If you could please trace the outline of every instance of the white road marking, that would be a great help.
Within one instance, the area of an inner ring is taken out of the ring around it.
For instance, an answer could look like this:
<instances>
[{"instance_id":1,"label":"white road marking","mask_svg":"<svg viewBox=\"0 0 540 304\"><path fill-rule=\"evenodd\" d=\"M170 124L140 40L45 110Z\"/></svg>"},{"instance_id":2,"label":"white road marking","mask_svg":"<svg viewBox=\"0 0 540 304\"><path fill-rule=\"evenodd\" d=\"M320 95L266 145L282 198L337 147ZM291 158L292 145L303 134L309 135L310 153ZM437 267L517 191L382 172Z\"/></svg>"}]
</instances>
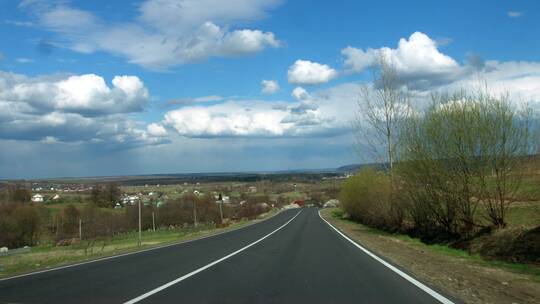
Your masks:
<instances>
[{"instance_id":1,"label":"white road marking","mask_svg":"<svg viewBox=\"0 0 540 304\"><path fill-rule=\"evenodd\" d=\"M319 209L319 217L344 238L368 255L382 264L402 277L422 290L440 302L444 304L456 304L445 297L402 271L382 259L357 243L344 234L322 217Z\"/></svg>"},{"instance_id":2,"label":"white road marking","mask_svg":"<svg viewBox=\"0 0 540 304\"><path fill-rule=\"evenodd\" d=\"M0 278L0 282L19 278L38 274L75 267L81 266L87 264L113 259L121 257L143 253L149 251L157 250L174 246L180 245L218 236L227 233L240 230L251 226L255 224L260 223L269 219L281 213L281 211L260 221L251 223L244 226L229 230L206 236L190 240L185 240L178 242L173 243L150 248L131 252L120 254L102 258L94 259L89 261L81 262L38 271L18 275L5 278Z\"/></svg>"},{"instance_id":3,"label":"white road marking","mask_svg":"<svg viewBox=\"0 0 540 304\"><path fill-rule=\"evenodd\" d=\"M215 265L243 251L253 246L267 238L283 228L295 219L302 211L301 209L297 214L284 224L279 227L273 231L259 239L241 248L225 256L206 265L195 270L172 281L154 289L135 298L128 301L124 302L124 304L131 304L136 303L161 291L178 283Z\"/></svg>"}]
</instances>

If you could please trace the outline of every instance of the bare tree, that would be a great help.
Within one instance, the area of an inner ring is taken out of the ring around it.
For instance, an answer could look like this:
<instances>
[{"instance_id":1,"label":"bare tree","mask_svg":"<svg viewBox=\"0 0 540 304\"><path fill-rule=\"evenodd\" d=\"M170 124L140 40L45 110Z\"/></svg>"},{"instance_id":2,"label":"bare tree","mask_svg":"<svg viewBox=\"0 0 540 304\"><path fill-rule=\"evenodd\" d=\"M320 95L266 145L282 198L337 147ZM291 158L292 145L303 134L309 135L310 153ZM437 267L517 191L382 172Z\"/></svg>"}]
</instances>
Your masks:
<instances>
[{"instance_id":1,"label":"bare tree","mask_svg":"<svg viewBox=\"0 0 540 304\"><path fill-rule=\"evenodd\" d=\"M409 95L398 76L394 65L382 53L378 60L378 64L372 71L372 85L366 85L362 87L361 97L358 102L358 110L353 124L357 132L357 149L360 155L364 153L366 144L377 161L384 163L392 176L392 170L396 161L396 153L397 137L399 129L399 124L409 113Z\"/></svg>"}]
</instances>

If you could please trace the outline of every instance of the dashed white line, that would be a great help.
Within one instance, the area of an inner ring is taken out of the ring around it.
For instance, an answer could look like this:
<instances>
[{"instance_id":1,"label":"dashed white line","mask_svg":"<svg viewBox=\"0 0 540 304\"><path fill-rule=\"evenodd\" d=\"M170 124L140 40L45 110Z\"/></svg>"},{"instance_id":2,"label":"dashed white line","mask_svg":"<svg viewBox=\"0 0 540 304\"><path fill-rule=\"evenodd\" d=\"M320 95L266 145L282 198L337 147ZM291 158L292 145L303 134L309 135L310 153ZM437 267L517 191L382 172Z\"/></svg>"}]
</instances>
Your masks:
<instances>
[{"instance_id":1,"label":"dashed white line","mask_svg":"<svg viewBox=\"0 0 540 304\"><path fill-rule=\"evenodd\" d=\"M135 298L124 302L124 304L131 304L136 303L157 293L182 281L215 265L245 250L253 246L267 238L283 228L295 219L302 211L299 211L297 214L284 224L279 227L268 234L257 240L229 254L206 265L195 270L172 281L158 287Z\"/></svg>"}]
</instances>

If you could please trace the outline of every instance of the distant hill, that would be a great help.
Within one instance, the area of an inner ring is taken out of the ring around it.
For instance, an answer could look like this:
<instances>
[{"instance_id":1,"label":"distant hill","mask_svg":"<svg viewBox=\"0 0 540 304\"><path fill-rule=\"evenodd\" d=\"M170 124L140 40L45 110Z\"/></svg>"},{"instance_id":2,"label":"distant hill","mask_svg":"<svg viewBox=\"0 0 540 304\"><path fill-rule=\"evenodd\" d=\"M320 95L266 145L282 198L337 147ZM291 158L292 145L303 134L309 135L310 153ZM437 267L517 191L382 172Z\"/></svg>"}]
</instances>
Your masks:
<instances>
[{"instance_id":1,"label":"distant hill","mask_svg":"<svg viewBox=\"0 0 540 304\"><path fill-rule=\"evenodd\" d=\"M384 164L378 163L370 163L368 164L352 164L339 167L335 169L336 173L354 173L360 170L361 169L368 167L374 167L378 169L380 169L384 168Z\"/></svg>"}]
</instances>

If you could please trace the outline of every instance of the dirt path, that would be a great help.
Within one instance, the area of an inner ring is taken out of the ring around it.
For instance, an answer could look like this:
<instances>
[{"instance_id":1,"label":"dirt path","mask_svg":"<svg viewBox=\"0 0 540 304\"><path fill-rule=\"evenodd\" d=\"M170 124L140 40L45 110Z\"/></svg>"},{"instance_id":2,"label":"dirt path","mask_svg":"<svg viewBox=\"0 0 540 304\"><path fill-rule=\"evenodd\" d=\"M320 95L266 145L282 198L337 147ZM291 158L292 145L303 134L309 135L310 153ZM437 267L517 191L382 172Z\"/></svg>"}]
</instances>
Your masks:
<instances>
[{"instance_id":1,"label":"dirt path","mask_svg":"<svg viewBox=\"0 0 540 304\"><path fill-rule=\"evenodd\" d=\"M371 229L359 224L337 218L332 215L332 209L325 209L320 212L324 218L350 237L376 253L387 258L394 263L405 269L420 279L433 285L467 303L540 303L540 282L531 275L517 273L496 267L486 266L469 258L455 256L431 250L428 246L407 241L382 233L376 233Z\"/></svg>"}]
</instances>

